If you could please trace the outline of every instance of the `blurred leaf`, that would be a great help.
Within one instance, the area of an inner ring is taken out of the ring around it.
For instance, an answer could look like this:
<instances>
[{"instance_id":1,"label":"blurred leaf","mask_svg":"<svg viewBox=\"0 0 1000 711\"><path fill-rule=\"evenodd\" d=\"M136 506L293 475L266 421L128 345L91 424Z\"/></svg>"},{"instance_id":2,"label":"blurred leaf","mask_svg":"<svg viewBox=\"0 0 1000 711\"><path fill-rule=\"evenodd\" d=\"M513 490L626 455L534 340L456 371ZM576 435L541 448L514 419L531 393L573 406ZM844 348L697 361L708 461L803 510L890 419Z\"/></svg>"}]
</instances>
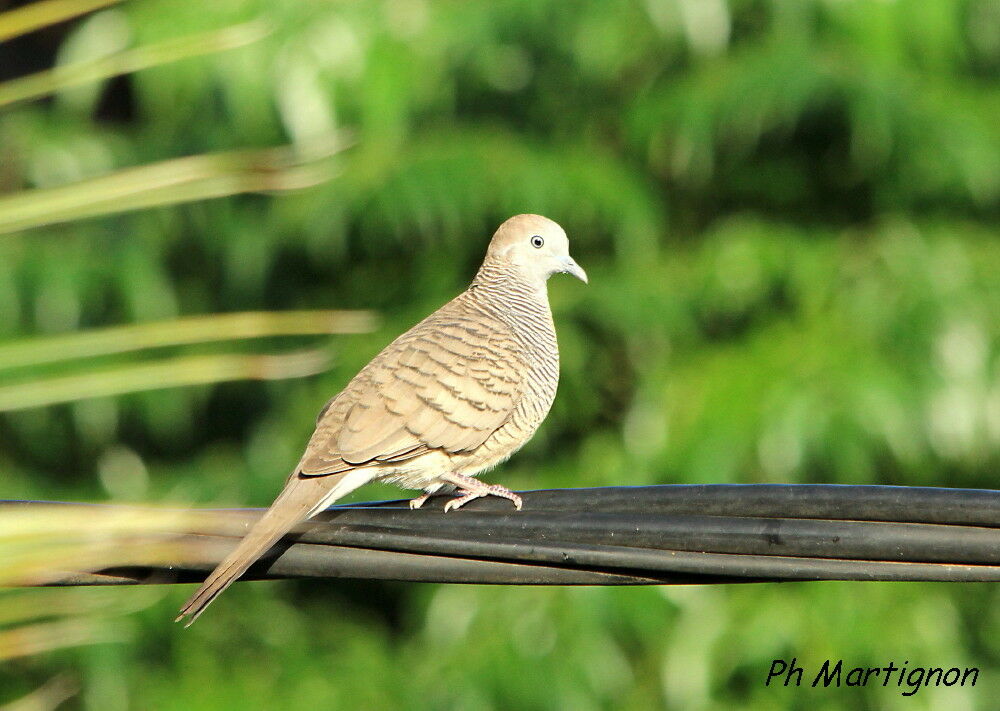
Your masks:
<instances>
[{"instance_id":1,"label":"blurred leaf","mask_svg":"<svg viewBox=\"0 0 1000 711\"><path fill-rule=\"evenodd\" d=\"M0 629L0 660L5 661L16 658L36 655L62 648L90 644L104 643L120 639L102 620L72 619L21 626L10 630Z\"/></svg>"},{"instance_id":2,"label":"blurred leaf","mask_svg":"<svg viewBox=\"0 0 1000 711\"><path fill-rule=\"evenodd\" d=\"M0 369L30 366L54 362L186 344L288 335L362 333L371 331L378 326L375 313L366 311L290 311L286 312L249 312L188 317L169 321L123 326L9 342L0 344Z\"/></svg>"},{"instance_id":3,"label":"blurred leaf","mask_svg":"<svg viewBox=\"0 0 1000 711\"><path fill-rule=\"evenodd\" d=\"M123 0L41 0L0 14L0 42L62 22L98 9L118 3Z\"/></svg>"},{"instance_id":4,"label":"blurred leaf","mask_svg":"<svg viewBox=\"0 0 1000 711\"><path fill-rule=\"evenodd\" d=\"M41 97L72 87L142 70L180 60L245 46L266 37L269 31L262 22L253 22L199 35L186 36L162 43L116 53L87 62L59 66L54 69L0 83L0 108L13 103Z\"/></svg>"},{"instance_id":5,"label":"blurred leaf","mask_svg":"<svg viewBox=\"0 0 1000 711\"><path fill-rule=\"evenodd\" d=\"M328 159L342 148L342 144L332 141L313 155L305 156L295 150L280 148L186 157L119 171L112 174L65 186L29 191L0 197L0 233L13 232L50 224L151 207L200 200L246 192L293 190L318 185L333 176L335 169Z\"/></svg>"},{"instance_id":6,"label":"blurred leaf","mask_svg":"<svg viewBox=\"0 0 1000 711\"><path fill-rule=\"evenodd\" d=\"M325 350L310 350L280 355L240 355L230 354L180 357L144 364L121 366L87 374L46 378L38 378L19 384L0 387L0 412L38 407L90 398L114 396L142 391L197 385L244 379L266 380L303 377L319 373L329 367L330 357Z\"/></svg>"},{"instance_id":7,"label":"blurred leaf","mask_svg":"<svg viewBox=\"0 0 1000 711\"><path fill-rule=\"evenodd\" d=\"M164 562L181 559L199 560L211 554L189 537L184 541L171 534L186 531L208 531L238 533L241 529L241 523L223 514L141 506L90 507L50 505L19 506L15 503L4 506L0 515L0 587L35 586L55 583L70 573L84 573L125 566L146 559Z\"/></svg>"},{"instance_id":8,"label":"blurred leaf","mask_svg":"<svg viewBox=\"0 0 1000 711\"><path fill-rule=\"evenodd\" d=\"M134 605L124 599L112 589L96 586L88 589L77 589L77 593L85 590L85 594L66 594L66 588L56 587L40 589L6 591L0 598L0 627L49 618L99 614L114 606L124 615L150 605L151 601L159 597L160 593L151 588L146 588L153 594L145 596L141 595L134 596Z\"/></svg>"},{"instance_id":9,"label":"blurred leaf","mask_svg":"<svg viewBox=\"0 0 1000 711\"><path fill-rule=\"evenodd\" d=\"M80 689L80 684L67 675L61 674L54 677L33 692L15 701L0 706L0 711L51 711L59 707L62 703L76 695Z\"/></svg>"}]
</instances>

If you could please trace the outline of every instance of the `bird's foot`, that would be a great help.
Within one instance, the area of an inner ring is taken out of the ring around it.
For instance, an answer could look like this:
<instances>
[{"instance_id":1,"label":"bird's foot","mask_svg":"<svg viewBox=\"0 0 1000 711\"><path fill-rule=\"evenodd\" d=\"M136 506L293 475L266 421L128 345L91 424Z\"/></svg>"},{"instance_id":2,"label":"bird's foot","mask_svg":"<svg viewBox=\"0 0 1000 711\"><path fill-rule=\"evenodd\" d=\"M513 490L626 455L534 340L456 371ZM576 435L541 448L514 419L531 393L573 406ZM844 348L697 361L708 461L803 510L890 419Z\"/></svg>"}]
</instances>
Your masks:
<instances>
[{"instance_id":1,"label":"bird's foot","mask_svg":"<svg viewBox=\"0 0 1000 711\"><path fill-rule=\"evenodd\" d=\"M443 508L445 512L458 509L472 500L492 495L510 500L518 511L522 509L522 500L519 495L500 485L489 485L474 477L456 473L449 473L442 476L441 480L458 487L457 498L448 501Z\"/></svg>"},{"instance_id":2,"label":"bird's foot","mask_svg":"<svg viewBox=\"0 0 1000 711\"><path fill-rule=\"evenodd\" d=\"M409 509L414 510L421 508L432 495L431 491L420 496L409 501Z\"/></svg>"},{"instance_id":3,"label":"bird's foot","mask_svg":"<svg viewBox=\"0 0 1000 711\"><path fill-rule=\"evenodd\" d=\"M522 509L522 499L519 495L500 485L488 485L480 483L481 488L477 487L471 490L463 488L458 491L459 496L448 501L443 508L445 512L458 509L470 501L480 498L492 495L510 500L518 511Z\"/></svg>"}]
</instances>

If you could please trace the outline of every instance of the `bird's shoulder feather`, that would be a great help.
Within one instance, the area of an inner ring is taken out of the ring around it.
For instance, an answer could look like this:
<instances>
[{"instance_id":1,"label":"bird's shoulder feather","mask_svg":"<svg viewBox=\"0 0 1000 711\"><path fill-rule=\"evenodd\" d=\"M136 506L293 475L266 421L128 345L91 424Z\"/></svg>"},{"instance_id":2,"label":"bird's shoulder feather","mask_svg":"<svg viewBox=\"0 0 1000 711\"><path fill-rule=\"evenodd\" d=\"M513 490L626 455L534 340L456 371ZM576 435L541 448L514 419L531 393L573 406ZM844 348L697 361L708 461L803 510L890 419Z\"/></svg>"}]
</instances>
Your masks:
<instances>
[{"instance_id":1,"label":"bird's shoulder feather","mask_svg":"<svg viewBox=\"0 0 1000 711\"><path fill-rule=\"evenodd\" d=\"M392 464L405 461L433 449L453 454L473 451L486 441L512 414L522 394L527 362L508 324L478 308L466 292L441 308L389 344L327 405L319 419L316 430L298 467L304 475L327 474L370 463Z\"/></svg>"}]
</instances>

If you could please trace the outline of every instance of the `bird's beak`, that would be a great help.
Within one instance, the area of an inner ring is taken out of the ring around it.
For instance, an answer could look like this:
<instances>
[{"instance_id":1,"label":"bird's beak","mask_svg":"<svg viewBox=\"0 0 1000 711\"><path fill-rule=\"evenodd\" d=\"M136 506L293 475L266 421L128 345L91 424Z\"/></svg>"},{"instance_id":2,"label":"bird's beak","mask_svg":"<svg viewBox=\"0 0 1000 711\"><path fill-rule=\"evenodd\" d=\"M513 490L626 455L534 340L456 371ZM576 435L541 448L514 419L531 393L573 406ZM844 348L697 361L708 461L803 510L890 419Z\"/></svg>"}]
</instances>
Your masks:
<instances>
[{"instance_id":1,"label":"bird's beak","mask_svg":"<svg viewBox=\"0 0 1000 711\"><path fill-rule=\"evenodd\" d=\"M573 275L585 283L588 283L588 278L586 272L577 264L573 258L568 255L562 258L562 272Z\"/></svg>"}]
</instances>

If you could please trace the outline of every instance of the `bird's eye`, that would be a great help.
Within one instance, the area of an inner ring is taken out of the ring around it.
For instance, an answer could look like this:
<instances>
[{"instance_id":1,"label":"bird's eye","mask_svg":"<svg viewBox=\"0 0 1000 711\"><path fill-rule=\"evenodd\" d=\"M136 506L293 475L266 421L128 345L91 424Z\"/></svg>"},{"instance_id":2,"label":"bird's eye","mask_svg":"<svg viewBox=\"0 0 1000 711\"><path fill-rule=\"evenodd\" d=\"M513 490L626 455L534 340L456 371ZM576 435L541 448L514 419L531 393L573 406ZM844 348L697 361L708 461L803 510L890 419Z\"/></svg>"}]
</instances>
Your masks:
<instances>
[{"instance_id":1,"label":"bird's eye","mask_svg":"<svg viewBox=\"0 0 1000 711\"><path fill-rule=\"evenodd\" d=\"M544 239L538 235L532 236L530 241L533 247L537 248L541 248L544 244Z\"/></svg>"}]
</instances>

